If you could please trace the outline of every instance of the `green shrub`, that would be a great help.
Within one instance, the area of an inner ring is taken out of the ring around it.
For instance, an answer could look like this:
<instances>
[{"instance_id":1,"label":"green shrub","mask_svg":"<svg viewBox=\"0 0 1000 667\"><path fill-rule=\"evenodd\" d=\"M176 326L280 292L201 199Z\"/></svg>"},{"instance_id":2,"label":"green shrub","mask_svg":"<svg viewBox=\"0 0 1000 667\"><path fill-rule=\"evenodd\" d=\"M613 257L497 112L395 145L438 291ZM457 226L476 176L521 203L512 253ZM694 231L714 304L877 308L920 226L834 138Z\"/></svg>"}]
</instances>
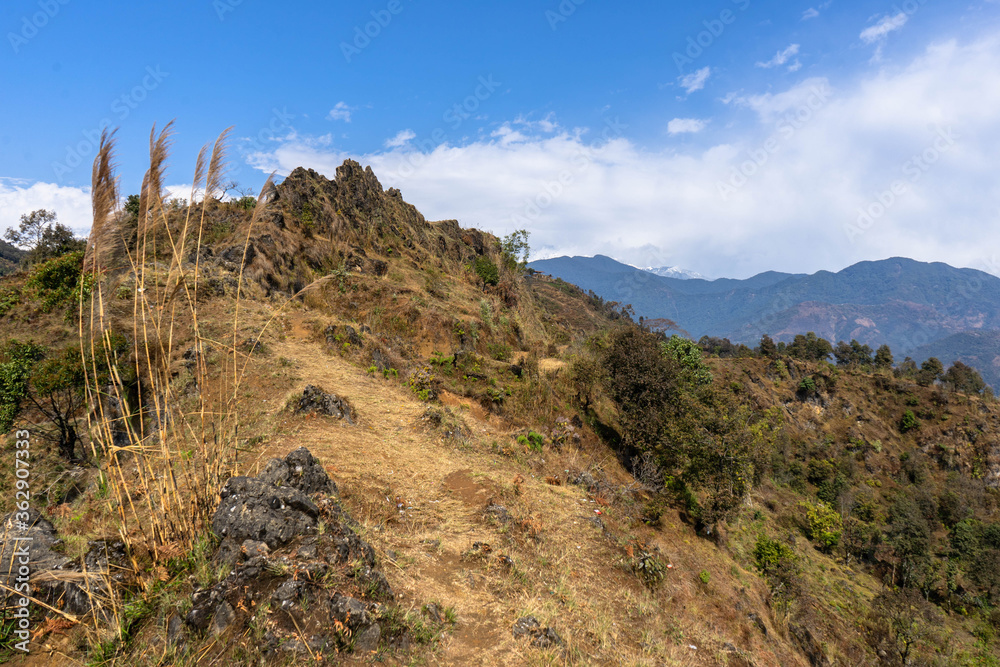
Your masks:
<instances>
[{"instance_id":1,"label":"green shrub","mask_svg":"<svg viewBox=\"0 0 1000 667\"><path fill-rule=\"evenodd\" d=\"M699 579L703 584L707 586L710 582L710 573L706 570L702 570L699 574Z\"/></svg>"},{"instance_id":2,"label":"green shrub","mask_svg":"<svg viewBox=\"0 0 1000 667\"><path fill-rule=\"evenodd\" d=\"M899 428L901 433L905 433L919 428L920 423L912 410L906 410L902 416L899 423Z\"/></svg>"},{"instance_id":3,"label":"green shrub","mask_svg":"<svg viewBox=\"0 0 1000 667\"><path fill-rule=\"evenodd\" d=\"M842 531L842 520L840 514L825 503L821 501L815 504L808 502L800 504L806 510L807 526L807 534L809 538L819 543L824 551L829 552L839 544Z\"/></svg>"},{"instance_id":4,"label":"green shrub","mask_svg":"<svg viewBox=\"0 0 1000 667\"><path fill-rule=\"evenodd\" d=\"M83 252L78 250L50 260L40 265L33 271L26 284L28 288L34 290L36 295L41 301L42 308L46 313L58 307L75 304L80 298L88 299L93 283L93 276L82 274Z\"/></svg>"},{"instance_id":5,"label":"green shrub","mask_svg":"<svg viewBox=\"0 0 1000 667\"><path fill-rule=\"evenodd\" d=\"M533 451L540 452L542 451L544 442L544 436L532 430L526 435L521 435L517 436L516 441L523 446Z\"/></svg>"},{"instance_id":6,"label":"green shrub","mask_svg":"<svg viewBox=\"0 0 1000 667\"><path fill-rule=\"evenodd\" d=\"M796 556L793 550L785 544L776 540L772 540L763 534L758 537L753 553L756 565L762 574L768 575L777 572L783 568L787 567L795 562Z\"/></svg>"},{"instance_id":7,"label":"green shrub","mask_svg":"<svg viewBox=\"0 0 1000 667\"><path fill-rule=\"evenodd\" d=\"M709 368L703 360L703 352L697 344L674 334L670 339L662 344L663 353L677 361L680 366L682 374L689 383L695 385L704 385L711 384L713 378Z\"/></svg>"},{"instance_id":8,"label":"green shrub","mask_svg":"<svg viewBox=\"0 0 1000 667\"><path fill-rule=\"evenodd\" d=\"M3 357L7 360L0 364L0 433L9 432L21 408L21 402L27 398L31 371L34 365L44 355L44 347L31 343L22 343L16 340L11 340L4 346Z\"/></svg>"},{"instance_id":9,"label":"green shrub","mask_svg":"<svg viewBox=\"0 0 1000 667\"><path fill-rule=\"evenodd\" d=\"M499 270L495 263L485 256L480 256L475 259L473 266L476 273L483 281L487 285L494 286L498 284L500 279Z\"/></svg>"}]
</instances>

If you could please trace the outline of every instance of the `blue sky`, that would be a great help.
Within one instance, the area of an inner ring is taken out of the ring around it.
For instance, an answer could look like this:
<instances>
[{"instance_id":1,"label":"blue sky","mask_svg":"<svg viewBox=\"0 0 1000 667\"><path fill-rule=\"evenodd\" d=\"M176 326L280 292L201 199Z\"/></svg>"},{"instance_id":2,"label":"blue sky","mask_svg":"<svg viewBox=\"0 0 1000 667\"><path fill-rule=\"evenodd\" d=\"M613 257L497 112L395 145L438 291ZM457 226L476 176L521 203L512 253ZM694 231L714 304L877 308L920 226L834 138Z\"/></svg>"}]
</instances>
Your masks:
<instances>
[{"instance_id":1,"label":"blue sky","mask_svg":"<svg viewBox=\"0 0 1000 667\"><path fill-rule=\"evenodd\" d=\"M527 227L537 256L604 253L640 265L680 265L711 276L744 277L763 270L816 271L899 254L999 272L1000 199L995 156L1000 154L1000 5L994 0L955 3L938 0L786 2L723 0L701 3L577 0L491 3L390 0L338 3L209 0L162 3L85 3L80 0L9 0L0 7L0 85L6 96L0 111L0 227L15 224L21 213L47 206L81 233L89 226L87 195L96 134L105 123L117 128L123 192L139 190L151 126L176 119L170 190L183 197L199 147L233 125L232 179L258 188L268 173L308 165L328 175L347 157L372 165L385 186L395 186L430 219L452 218L499 233Z\"/></svg>"}]
</instances>

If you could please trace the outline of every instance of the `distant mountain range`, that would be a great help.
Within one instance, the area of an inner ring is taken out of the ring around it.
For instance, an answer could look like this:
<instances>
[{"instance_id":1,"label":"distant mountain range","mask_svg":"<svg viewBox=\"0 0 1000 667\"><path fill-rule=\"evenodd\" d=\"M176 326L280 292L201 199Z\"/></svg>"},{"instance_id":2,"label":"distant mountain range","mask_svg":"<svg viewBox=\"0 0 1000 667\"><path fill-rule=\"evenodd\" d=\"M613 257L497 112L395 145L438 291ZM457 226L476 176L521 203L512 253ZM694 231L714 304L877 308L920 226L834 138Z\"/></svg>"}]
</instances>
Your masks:
<instances>
[{"instance_id":1,"label":"distant mountain range","mask_svg":"<svg viewBox=\"0 0 1000 667\"><path fill-rule=\"evenodd\" d=\"M604 256L589 257L563 257L532 262L529 267L592 291L606 299L632 305L637 315L674 320L694 340L709 334L754 346L765 332L777 340L789 341L797 334L813 331L834 343L854 339L873 347L888 343L899 362L906 354L919 361L935 355L947 364L959 359L978 369L992 386L1000 388L1000 278L972 269L958 269L942 263L925 263L903 258L858 263L837 273L822 271L810 275L766 272L745 280L726 279L710 280L667 277L632 267Z\"/></svg>"}]
</instances>

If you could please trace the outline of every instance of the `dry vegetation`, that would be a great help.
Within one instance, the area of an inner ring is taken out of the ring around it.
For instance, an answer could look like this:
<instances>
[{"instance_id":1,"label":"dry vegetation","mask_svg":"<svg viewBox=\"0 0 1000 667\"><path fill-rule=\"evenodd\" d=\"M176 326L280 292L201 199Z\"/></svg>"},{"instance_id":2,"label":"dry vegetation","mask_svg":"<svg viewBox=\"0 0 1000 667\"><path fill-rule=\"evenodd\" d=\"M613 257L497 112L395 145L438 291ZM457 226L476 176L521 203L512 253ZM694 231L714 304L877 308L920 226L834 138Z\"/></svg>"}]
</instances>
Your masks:
<instances>
[{"instance_id":1,"label":"dry vegetation","mask_svg":"<svg viewBox=\"0 0 1000 667\"><path fill-rule=\"evenodd\" d=\"M866 619L886 577L879 567L811 538L801 502L817 491L805 472L811 459L854 461L854 481L885 498L908 489L900 455L925 455L923 487L943 494L953 472L979 485L983 519L996 512L995 495L981 481L997 468L1000 410L993 401L925 388L887 374L832 370L827 365L766 359L710 360L715 384L758 412L779 408L785 426L768 455L768 472L731 520L716 523L708 537L682 497L667 491L657 461L621 454L617 408L601 388L596 363L608 332L627 318L619 308L546 276L526 274L495 237L448 221L428 222L394 190L384 192L372 172L347 161L332 181L300 168L278 185L267 184L256 202L219 201L226 136L200 157L193 182L205 195L193 206L163 201L160 193L170 129L151 137L151 164L136 211L118 211L111 142L104 143L94 171L95 225L83 268L94 284L60 309L46 313L21 274L3 279L0 288L21 295L0 322L6 340L31 327L34 342L52 350L78 344L86 374L86 460L70 463L53 450L35 453L36 505L61 533L67 557L82 558L94 539L120 539L126 546L128 577L106 570L98 614L71 618L39 608L35 653L12 664L260 664L261 622L234 626L221 638L195 636L181 653L163 640L171 613L190 607L190 593L226 575L213 560L209 527L221 484L232 474L255 474L270 460L304 445L321 460L393 586L399 613L420 619L431 602L444 610L449 622L411 647L351 658L396 664L881 665ZM934 618L932 637L919 638L912 654L928 664L997 664L986 614L953 606ZM293 413L289 406L309 383L349 399L356 423ZM763 572L755 551L762 535L788 546L797 563L795 572ZM564 644L540 649L511 633L516 621L530 614L559 634ZM900 434L899 415L914 402L922 416L918 432ZM816 377L821 390L805 397L798 388L803 377ZM21 423L44 430L41 415L25 408Z\"/></svg>"}]
</instances>

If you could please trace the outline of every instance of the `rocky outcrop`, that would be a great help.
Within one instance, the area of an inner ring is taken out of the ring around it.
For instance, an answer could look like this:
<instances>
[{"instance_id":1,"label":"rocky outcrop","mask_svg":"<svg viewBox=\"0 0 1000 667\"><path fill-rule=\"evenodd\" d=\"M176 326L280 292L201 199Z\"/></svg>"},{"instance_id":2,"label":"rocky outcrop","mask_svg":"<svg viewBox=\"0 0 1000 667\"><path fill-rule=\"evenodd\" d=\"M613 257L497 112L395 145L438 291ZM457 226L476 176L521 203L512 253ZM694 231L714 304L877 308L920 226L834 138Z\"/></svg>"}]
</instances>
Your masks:
<instances>
[{"instance_id":1,"label":"rocky outcrop","mask_svg":"<svg viewBox=\"0 0 1000 667\"><path fill-rule=\"evenodd\" d=\"M350 424L354 423L352 408L346 400L334 394L328 394L321 388L307 384L295 410L296 414L318 414L343 419Z\"/></svg>"},{"instance_id":2,"label":"rocky outcrop","mask_svg":"<svg viewBox=\"0 0 1000 667\"><path fill-rule=\"evenodd\" d=\"M222 541L216 557L232 569L219 584L193 592L191 609L184 618L186 631L221 636L231 632L243 632L255 613L265 617L255 620L266 628L262 638L264 656L341 652L369 653L384 645L405 642L398 623L387 627L385 622L394 593L386 577L378 570L374 549L354 532L354 523L336 499L337 488L318 460L303 447L280 459L272 459L257 477L235 477L226 482L211 526ZM167 639L174 644L183 640L175 627Z\"/></svg>"},{"instance_id":3,"label":"rocky outcrop","mask_svg":"<svg viewBox=\"0 0 1000 667\"><path fill-rule=\"evenodd\" d=\"M7 587L15 590L22 576L22 557L27 560L26 566L30 575L31 596L65 613L81 616L94 610L95 601L106 598L109 584L128 585L132 583L131 570L125 544L116 540L103 540L88 542L88 552L81 558L71 559L61 553L63 542L52 524L32 507L25 512L7 514L0 522L0 580ZM0 604L4 603L10 593L5 589L0 594Z\"/></svg>"}]
</instances>

